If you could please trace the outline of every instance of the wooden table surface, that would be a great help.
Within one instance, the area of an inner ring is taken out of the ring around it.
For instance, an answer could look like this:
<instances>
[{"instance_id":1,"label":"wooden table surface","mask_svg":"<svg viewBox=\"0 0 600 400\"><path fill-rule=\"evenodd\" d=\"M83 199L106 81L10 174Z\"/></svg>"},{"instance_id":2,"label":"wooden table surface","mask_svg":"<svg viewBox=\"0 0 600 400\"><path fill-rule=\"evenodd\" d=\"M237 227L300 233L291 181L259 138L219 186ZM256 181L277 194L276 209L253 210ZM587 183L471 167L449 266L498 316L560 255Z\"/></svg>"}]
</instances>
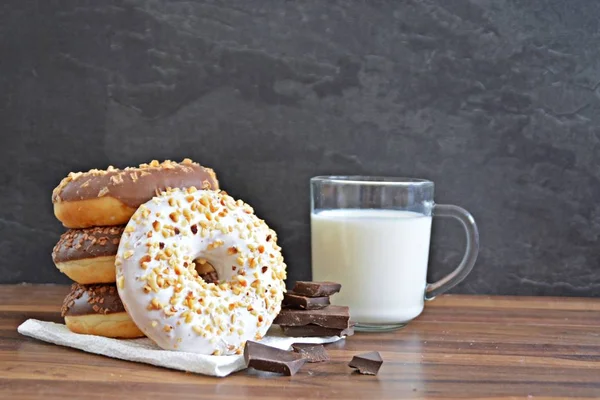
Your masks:
<instances>
[{"instance_id":1,"label":"wooden table surface","mask_svg":"<svg viewBox=\"0 0 600 400\"><path fill-rule=\"evenodd\" d=\"M0 399L101 399L243 399L294 399L465 398L600 398L600 299L465 296L459 295L443 296L427 304L425 312L405 329L390 333L370 334L359 333L345 340L327 346L332 362L319 364L306 364L293 378L242 371L226 378L213 378L108 358L42 342L18 335L17 325L29 318L60 322L59 307L69 288L62 286L0 286ZM385 361L378 376L355 375L347 364L355 353L378 350Z\"/></svg>"}]
</instances>

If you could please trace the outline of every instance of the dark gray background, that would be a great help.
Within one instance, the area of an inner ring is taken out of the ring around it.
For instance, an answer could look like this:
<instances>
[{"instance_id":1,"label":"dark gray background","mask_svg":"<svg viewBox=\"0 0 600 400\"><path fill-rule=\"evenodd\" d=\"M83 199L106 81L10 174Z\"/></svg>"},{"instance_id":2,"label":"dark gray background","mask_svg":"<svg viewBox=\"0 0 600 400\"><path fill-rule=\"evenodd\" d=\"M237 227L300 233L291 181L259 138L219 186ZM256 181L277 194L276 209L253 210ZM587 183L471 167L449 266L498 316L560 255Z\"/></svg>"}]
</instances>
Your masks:
<instances>
[{"instance_id":1,"label":"dark gray background","mask_svg":"<svg viewBox=\"0 0 600 400\"><path fill-rule=\"evenodd\" d=\"M293 280L310 277L308 178L318 174L378 174L424 177L436 181L436 201L459 204L470 210L480 224L482 249L474 272L455 292L597 296L600 292L598 237L600 233L600 170L598 166L600 105L600 2L585 0L545 0L283 1L279 0L199 1L46 1L4 0L0 6L0 180L0 282L68 282L52 265L50 252L62 229L52 214L50 191L68 171L131 165L157 158L191 158L215 169L224 188L249 202L279 233ZM433 278L450 270L462 257L463 235L458 226L446 222L434 224Z\"/></svg>"}]
</instances>

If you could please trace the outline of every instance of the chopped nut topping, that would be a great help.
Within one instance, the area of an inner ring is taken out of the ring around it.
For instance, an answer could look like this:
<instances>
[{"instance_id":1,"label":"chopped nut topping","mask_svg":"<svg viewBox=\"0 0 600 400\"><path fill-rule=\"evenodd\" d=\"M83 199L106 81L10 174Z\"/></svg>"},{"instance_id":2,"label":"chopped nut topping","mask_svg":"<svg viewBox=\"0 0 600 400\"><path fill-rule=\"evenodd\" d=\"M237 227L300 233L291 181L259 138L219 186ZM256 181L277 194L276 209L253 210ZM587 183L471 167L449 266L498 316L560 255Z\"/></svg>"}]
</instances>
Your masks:
<instances>
[{"instance_id":1,"label":"chopped nut topping","mask_svg":"<svg viewBox=\"0 0 600 400\"><path fill-rule=\"evenodd\" d=\"M147 265L151 260L151 256L149 255L144 255L140 260L140 266L144 269L146 269L148 265Z\"/></svg>"},{"instance_id":2,"label":"chopped nut topping","mask_svg":"<svg viewBox=\"0 0 600 400\"><path fill-rule=\"evenodd\" d=\"M109 191L108 187L103 187L99 192L97 197L102 197L109 193Z\"/></svg>"},{"instance_id":3,"label":"chopped nut topping","mask_svg":"<svg viewBox=\"0 0 600 400\"><path fill-rule=\"evenodd\" d=\"M198 334L203 334L204 332L204 330L199 326L196 325L192 326L192 329Z\"/></svg>"},{"instance_id":4,"label":"chopped nut topping","mask_svg":"<svg viewBox=\"0 0 600 400\"><path fill-rule=\"evenodd\" d=\"M159 298L154 297L153 299L152 297L151 304L152 308L156 310L159 310L163 308L163 306L158 299Z\"/></svg>"}]
</instances>

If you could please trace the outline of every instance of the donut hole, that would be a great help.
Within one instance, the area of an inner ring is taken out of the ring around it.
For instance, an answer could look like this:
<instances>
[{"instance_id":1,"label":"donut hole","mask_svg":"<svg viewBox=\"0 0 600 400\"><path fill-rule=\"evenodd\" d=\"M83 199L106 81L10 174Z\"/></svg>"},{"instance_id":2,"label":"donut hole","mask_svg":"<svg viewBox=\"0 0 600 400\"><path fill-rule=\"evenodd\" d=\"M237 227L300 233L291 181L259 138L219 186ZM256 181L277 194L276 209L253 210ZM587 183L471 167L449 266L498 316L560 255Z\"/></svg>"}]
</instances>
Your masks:
<instances>
[{"instance_id":1,"label":"donut hole","mask_svg":"<svg viewBox=\"0 0 600 400\"><path fill-rule=\"evenodd\" d=\"M219 275L211 263L201 258L194 259L195 268L198 274L205 282L210 283L219 284Z\"/></svg>"}]
</instances>

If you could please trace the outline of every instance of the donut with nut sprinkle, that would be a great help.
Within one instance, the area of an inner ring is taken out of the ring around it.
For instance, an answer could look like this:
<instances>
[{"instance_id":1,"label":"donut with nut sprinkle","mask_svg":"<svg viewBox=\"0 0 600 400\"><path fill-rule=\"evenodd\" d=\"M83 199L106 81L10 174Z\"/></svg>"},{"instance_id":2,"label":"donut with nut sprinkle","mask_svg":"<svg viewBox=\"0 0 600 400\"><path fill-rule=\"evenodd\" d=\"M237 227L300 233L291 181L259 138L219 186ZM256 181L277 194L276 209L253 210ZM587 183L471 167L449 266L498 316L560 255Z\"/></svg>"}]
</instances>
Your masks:
<instances>
[{"instance_id":1,"label":"donut with nut sprinkle","mask_svg":"<svg viewBox=\"0 0 600 400\"><path fill-rule=\"evenodd\" d=\"M193 188L167 190L139 207L124 230L116 257L117 288L124 305L136 325L161 348L215 355L242 354L246 341L262 339L280 310L285 287L286 267L278 245L276 233L254 214L252 207L222 192L209 190L197 190ZM207 283L199 275L196 267L210 263L218 277L218 283Z\"/></svg>"},{"instance_id":2,"label":"donut with nut sprinkle","mask_svg":"<svg viewBox=\"0 0 600 400\"><path fill-rule=\"evenodd\" d=\"M214 170L202 166L189 159L185 159L179 163L168 160L161 163L155 160L147 164L142 164L138 167L130 167L123 169L118 169L110 166L105 170L93 169L86 172L70 172L53 191L52 198L55 216L68 228L83 228L126 224L137 208L157 194L169 188L184 188L193 186L198 188L216 190L220 189Z\"/></svg>"}]
</instances>

